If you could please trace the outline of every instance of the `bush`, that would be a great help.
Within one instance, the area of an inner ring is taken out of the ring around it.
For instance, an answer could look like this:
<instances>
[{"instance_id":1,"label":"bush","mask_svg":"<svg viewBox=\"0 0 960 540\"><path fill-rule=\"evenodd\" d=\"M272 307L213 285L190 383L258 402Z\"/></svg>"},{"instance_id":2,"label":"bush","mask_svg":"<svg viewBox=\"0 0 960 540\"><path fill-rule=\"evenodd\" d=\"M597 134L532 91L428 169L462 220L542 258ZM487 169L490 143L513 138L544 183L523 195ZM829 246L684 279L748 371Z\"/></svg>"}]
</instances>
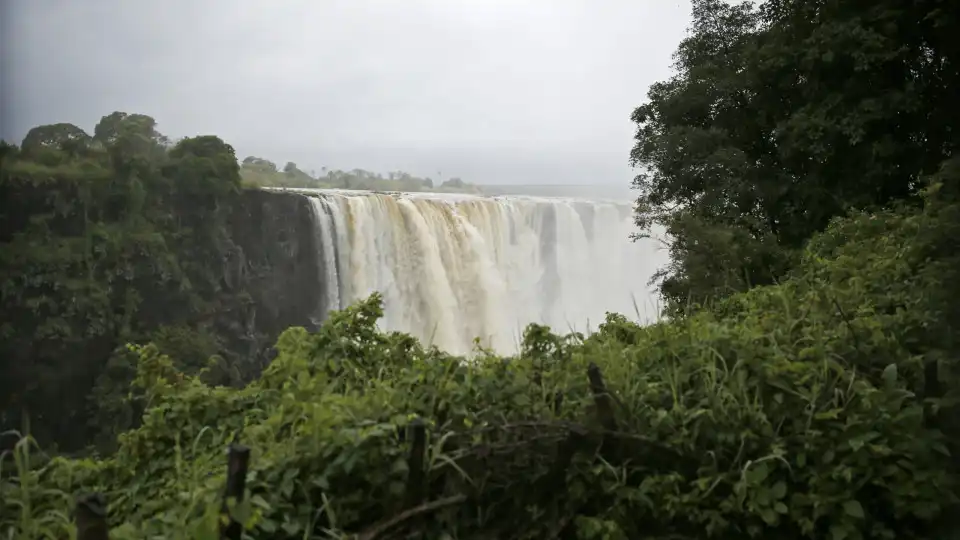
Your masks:
<instances>
[{"instance_id":1,"label":"bush","mask_svg":"<svg viewBox=\"0 0 960 540\"><path fill-rule=\"evenodd\" d=\"M277 342L278 356L258 380L240 389L208 385L175 369L173 361L152 345L138 349L136 385L146 407L141 428L120 435L116 454L96 461L56 458L32 467L27 461L28 440L18 446L16 472L2 483L0 533L16 537L57 538L70 534L69 495L97 490L108 496L114 538L215 537L220 496L225 476L223 449L236 438L253 450L246 498L234 511L253 538L405 537L402 532L420 531L427 538L861 538L933 538L957 503L957 480L951 457L957 434L940 419L953 402L957 358L950 331L958 318L950 302L957 207L931 202L925 210L860 215L835 223L805 251L802 264L788 281L737 295L691 317L642 327L611 313L594 336L557 336L539 325L528 326L520 355L502 359L482 350L469 361L426 348L408 335L377 331L382 303L377 295L335 314L313 335L298 327L287 330ZM417 417L427 423L423 477L411 455Z\"/></svg>"}]
</instances>

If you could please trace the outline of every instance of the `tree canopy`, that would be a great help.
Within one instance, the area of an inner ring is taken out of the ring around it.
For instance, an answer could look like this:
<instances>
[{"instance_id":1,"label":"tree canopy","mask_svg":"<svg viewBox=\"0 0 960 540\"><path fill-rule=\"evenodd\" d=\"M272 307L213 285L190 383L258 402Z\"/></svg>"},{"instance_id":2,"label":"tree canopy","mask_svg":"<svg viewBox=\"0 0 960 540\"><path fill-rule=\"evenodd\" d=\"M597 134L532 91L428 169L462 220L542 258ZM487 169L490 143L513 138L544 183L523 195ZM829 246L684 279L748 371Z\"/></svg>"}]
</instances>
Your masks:
<instances>
[{"instance_id":1,"label":"tree canopy","mask_svg":"<svg viewBox=\"0 0 960 540\"><path fill-rule=\"evenodd\" d=\"M671 236L674 261L661 275L661 290L675 309L779 279L795 264L799 248L834 217L856 209L874 209L898 200L914 200L924 178L938 172L960 147L960 134L954 127L960 119L960 107L953 98L960 80L957 13L935 3L905 4L891 0L861 5L856 3L777 0L731 4L718 0L694 0L691 32L675 53L675 76L651 87L647 101L632 113L637 130L631 161L642 168L634 183L639 192L637 222L642 228L662 224Z\"/></svg>"}]
</instances>

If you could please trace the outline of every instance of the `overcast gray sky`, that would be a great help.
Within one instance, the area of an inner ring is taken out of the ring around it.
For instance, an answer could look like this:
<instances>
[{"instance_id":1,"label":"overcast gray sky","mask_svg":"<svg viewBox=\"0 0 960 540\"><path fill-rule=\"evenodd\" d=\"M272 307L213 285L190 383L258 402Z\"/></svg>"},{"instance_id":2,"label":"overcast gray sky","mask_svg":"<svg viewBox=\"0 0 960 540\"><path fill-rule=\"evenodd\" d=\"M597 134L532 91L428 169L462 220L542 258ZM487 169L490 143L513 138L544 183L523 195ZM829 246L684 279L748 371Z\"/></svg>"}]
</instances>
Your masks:
<instances>
[{"instance_id":1,"label":"overcast gray sky","mask_svg":"<svg viewBox=\"0 0 960 540\"><path fill-rule=\"evenodd\" d=\"M627 163L633 132L629 113L644 100L649 85L670 75L671 54L681 40L690 17L688 0L53 0L0 0L1 137L18 142L31 126L70 121L90 131L101 116L115 110L150 114L169 137L216 133L234 146L240 158L253 154L278 162L294 161L304 170L328 168L406 171L436 178L436 172L480 183L629 183L633 173Z\"/></svg>"}]
</instances>

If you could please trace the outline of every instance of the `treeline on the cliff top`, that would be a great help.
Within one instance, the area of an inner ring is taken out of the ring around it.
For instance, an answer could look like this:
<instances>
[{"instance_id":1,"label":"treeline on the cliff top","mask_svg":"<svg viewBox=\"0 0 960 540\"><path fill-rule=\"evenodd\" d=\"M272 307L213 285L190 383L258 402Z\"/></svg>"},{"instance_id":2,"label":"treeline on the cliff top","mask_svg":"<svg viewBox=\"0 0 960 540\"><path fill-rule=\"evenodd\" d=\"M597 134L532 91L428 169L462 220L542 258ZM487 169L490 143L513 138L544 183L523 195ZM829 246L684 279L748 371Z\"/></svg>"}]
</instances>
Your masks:
<instances>
[{"instance_id":1,"label":"treeline on the cliff top","mask_svg":"<svg viewBox=\"0 0 960 540\"><path fill-rule=\"evenodd\" d=\"M265 159L249 155L241 162L241 176L246 186L270 186L296 188L310 188L319 189L326 188L382 191L467 193L474 194L482 193L481 188L456 177L435 181L431 178L420 178L401 171L390 172L386 175L360 169L354 169L350 171L320 169L320 174L315 171L306 172L298 168L294 162L287 162L280 171L275 163Z\"/></svg>"},{"instance_id":2,"label":"treeline on the cliff top","mask_svg":"<svg viewBox=\"0 0 960 540\"><path fill-rule=\"evenodd\" d=\"M382 311L377 297L332 315L315 333L292 327L277 342L278 355L259 376L252 369L233 379L221 360L207 365L199 336L217 336L215 328L180 321L173 312L215 312L229 305L204 250L224 249L216 221L197 223L179 212L217 217L241 182L233 150L214 137L189 139L172 147L156 134L145 116L110 115L89 139L69 129L46 126L35 138L50 143L4 149L2 169L3 232L3 373L28 374L3 385L65 429L82 417L66 408L86 403L64 387L65 399L38 382L68 375L99 381L94 396L117 451L87 459L38 455L32 438L24 438L0 467L0 534L20 538L62 538L76 532L69 516L75 494L94 491L105 495L113 538L216 537L225 477L224 447L236 440L252 449L246 493L229 512L252 538L656 538L923 539L958 538L960 425L960 126L960 17L946 3L766 1L761 5L694 0L692 31L677 51L675 76L654 86L633 117L637 125L638 225L666 225L673 259L659 278L671 318L644 328L612 313L593 336L560 336L537 324L526 328L520 353L505 359L483 351L471 364L374 326ZM129 424L108 424L126 414Z\"/></svg>"}]
</instances>

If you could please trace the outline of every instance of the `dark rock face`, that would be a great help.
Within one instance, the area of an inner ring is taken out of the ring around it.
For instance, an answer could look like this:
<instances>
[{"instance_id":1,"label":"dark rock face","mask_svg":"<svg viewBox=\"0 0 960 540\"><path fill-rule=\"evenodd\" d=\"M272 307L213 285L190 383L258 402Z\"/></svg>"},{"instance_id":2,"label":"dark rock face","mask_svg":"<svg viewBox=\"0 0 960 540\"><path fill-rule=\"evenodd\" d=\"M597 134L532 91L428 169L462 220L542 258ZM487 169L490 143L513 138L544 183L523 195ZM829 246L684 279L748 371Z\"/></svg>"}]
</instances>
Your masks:
<instances>
[{"instance_id":1,"label":"dark rock face","mask_svg":"<svg viewBox=\"0 0 960 540\"><path fill-rule=\"evenodd\" d=\"M262 368L272 356L271 349L280 333L291 326L302 326L313 330L312 318L324 293L317 254L319 249L312 210L307 197L299 194L250 189L242 194L238 205L232 213L228 231L233 243L224 255L223 286L233 305L215 314L214 326L230 352L243 362L255 362Z\"/></svg>"}]
</instances>

